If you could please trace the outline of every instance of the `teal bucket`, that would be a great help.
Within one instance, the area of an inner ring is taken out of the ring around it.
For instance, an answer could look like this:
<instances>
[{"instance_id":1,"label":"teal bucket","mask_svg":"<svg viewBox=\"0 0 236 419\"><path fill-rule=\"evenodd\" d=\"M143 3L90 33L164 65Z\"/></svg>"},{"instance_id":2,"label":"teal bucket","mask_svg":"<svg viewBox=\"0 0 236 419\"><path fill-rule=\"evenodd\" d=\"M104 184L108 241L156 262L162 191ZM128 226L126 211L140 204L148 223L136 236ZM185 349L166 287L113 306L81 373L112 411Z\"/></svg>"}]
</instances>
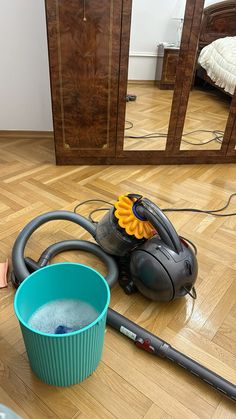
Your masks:
<instances>
[{"instance_id":1,"label":"teal bucket","mask_svg":"<svg viewBox=\"0 0 236 419\"><path fill-rule=\"evenodd\" d=\"M89 267L74 263L60 263L47 266L33 273L21 284L16 293L14 303L15 312L20 324L30 365L35 374L45 383L58 386L68 386L76 384L82 381L94 372L101 358L103 346L107 311L110 298L110 291L107 283L101 274ZM34 312L46 303L61 299L78 299L90 304L97 310L98 316L94 321L81 329L65 334L49 334L38 331L28 325L28 321Z\"/></svg>"}]
</instances>

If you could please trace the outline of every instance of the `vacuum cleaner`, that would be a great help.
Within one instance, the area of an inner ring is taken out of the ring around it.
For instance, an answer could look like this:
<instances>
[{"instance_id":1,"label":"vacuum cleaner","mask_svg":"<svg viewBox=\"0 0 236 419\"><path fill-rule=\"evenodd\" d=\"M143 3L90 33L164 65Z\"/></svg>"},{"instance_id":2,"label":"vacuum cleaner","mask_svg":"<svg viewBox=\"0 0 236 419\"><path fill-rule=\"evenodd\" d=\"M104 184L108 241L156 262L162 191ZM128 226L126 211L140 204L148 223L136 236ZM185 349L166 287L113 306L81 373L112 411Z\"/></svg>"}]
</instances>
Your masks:
<instances>
[{"instance_id":1,"label":"vacuum cleaner","mask_svg":"<svg viewBox=\"0 0 236 419\"><path fill-rule=\"evenodd\" d=\"M72 250L81 250L90 252L100 258L107 267L107 274L106 279L111 289L118 280L127 294L139 291L146 297L154 301L170 301L189 295L195 298L196 294L194 286L197 277L198 267L195 246L187 240L179 236L171 222L156 204L141 195L135 194L128 194L120 197L99 222L95 223L74 212L66 211L56 211L48 212L37 217L28 223L19 234L13 246L12 257L13 270L11 276L12 283L17 288L29 274L47 265L53 257L63 251ZM133 341L137 347L153 354L172 361L201 379L226 396L236 401L236 386L182 353L173 348L169 344L110 308L107 315L107 324ZM25 248L28 241L34 231L44 224L53 220L66 220L79 225L91 234L97 244L82 240L67 240L52 244L41 255L37 262L30 258L25 256Z\"/></svg>"}]
</instances>

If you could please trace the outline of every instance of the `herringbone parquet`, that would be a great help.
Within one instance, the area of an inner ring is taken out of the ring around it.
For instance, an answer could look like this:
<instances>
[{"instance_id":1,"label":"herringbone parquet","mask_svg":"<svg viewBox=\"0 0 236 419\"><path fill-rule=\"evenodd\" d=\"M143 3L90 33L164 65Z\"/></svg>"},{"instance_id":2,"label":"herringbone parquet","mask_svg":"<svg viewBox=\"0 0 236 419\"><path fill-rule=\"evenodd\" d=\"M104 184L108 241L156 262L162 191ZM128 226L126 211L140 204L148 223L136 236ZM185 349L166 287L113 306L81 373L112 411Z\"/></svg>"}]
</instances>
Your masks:
<instances>
[{"instance_id":1,"label":"herringbone parquet","mask_svg":"<svg viewBox=\"0 0 236 419\"><path fill-rule=\"evenodd\" d=\"M13 311L14 290L10 286L6 289L0 289L0 401L14 410L24 418L136 418L154 419L159 418L236 418L235 404L224 398L204 383L169 362L154 357L138 349L111 329L107 330L102 360L96 372L81 384L68 388L56 388L45 385L34 376L29 367L19 327ZM18 233L27 222L40 213L54 209L72 210L79 201L91 198L103 198L114 202L119 195L129 191L144 194L162 207L188 207L213 208L223 205L230 193L236 190L236 165L154 166L138 166L56 167L54 163L52 139L48 138L26 139L1 139L0 141L0 180L1 244L0 253L2 261L10 257L13 243ZM199 273L197 284L198 298L195 303L188 297L168 304L151 302L140 295L126 296L118 286L112 290L111 306L169 342L178 349L193 357L226 378L236 383L236 285L235 238L236 218L215 218L209 215L186 213L176 213L169 216L180 233L196 243L198 247ZM89 238L87 233L65 222L52 222L35 233L28 244L27 255L37 258L43 249L52 242L72 238ZM83 262L91 265L104 273L104 268L95 257L74 252L68 252L55 259ZM84 205L81 211L85 216L95 205ZM236 211L235 199L230 209Z\"/></svg>"}]
</instances>

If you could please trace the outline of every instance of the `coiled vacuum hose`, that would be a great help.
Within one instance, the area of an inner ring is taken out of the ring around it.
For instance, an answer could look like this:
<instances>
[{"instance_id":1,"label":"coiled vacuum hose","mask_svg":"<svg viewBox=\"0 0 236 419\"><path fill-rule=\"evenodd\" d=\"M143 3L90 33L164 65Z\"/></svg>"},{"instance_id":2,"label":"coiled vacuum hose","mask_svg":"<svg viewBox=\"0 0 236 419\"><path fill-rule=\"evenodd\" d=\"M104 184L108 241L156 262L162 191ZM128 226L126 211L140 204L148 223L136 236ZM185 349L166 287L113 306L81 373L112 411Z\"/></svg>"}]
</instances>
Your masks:
<instances>
[{"instance_id":1,"label":"coiled vacuum hose","mask_svg":"<svg viewBox=\"0 0 236 419\"><path fill-rule=\"evenodd\" d=\"M73 222L79 225L89 232L93 237L95 236L96 228L92 223L82 216L69 211L51 211L43 214L30 221L23 229L18 236L14 244L12 252L12 261L14 274L20 284L30 273L25 263L24 256L24 251L28 240L35 230L39 228L42 225L50 221L57 220L65 220Z\"/></svg>"},{"instance_id":2,"label":"coiled vacuum hose","mask_svg":"<svg viewBox=\"0 0 236 419\"><path fill-rule=\"evenodd\" d=\"M102 248L96 244L81 240L72 240L62 241L51 245L44 251L37 262L30 258L24 257L25 248L28 240L34 231L42 225L50 221L57 220L64 220L73 222L79 225L90 233L95 239L96 233L96 226L84 217L69 211L52 211L39 216L28 223L23 229L18 236L13 247L12 256L13 271L12 276L12 283L17 286L33 271L47 265L53 257L63 251L70 250L82 250L90 252L99 257L106 265L108 271L106 279L111 289L118 279L119 273L118 267L113 257L104 252ZM163 358L167 358L201 379L231 399L236 401L236 386L185 355L174 349L169 344L113 310L109 308L107 316L107 324L134 341L136 346Z\"/></svg>"}]
</instances>

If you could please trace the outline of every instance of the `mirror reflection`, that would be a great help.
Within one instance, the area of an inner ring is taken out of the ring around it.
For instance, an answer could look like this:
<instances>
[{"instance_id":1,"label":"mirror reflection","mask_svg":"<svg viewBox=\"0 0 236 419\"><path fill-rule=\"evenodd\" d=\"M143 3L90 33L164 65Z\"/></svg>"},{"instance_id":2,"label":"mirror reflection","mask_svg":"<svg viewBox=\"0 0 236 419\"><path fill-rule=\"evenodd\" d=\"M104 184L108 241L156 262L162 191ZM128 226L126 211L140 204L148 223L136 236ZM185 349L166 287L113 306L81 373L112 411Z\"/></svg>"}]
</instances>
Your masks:
<instances>
[{"instance_id":1,"label":"mirror reflection","mask_svg":"<svg viewBox=\"0 0 236 419\"><path fill-rule=\"evenodd\" d=\"M222 142L230 108L234 87L230 81L228 64L230 53L232 48L229 44L235 43L236 38L234 39L224 36L224 28L222 27L219 35L212 36L211 19L207 18L206 7L210 5L212 8L217 1L205 1L205 6L202 19L202 28L199 40L195 70L193 76L193 84L189 99L180 150L217 150L221 149ZM226 22L225 28L225 32L229 30ZM210 38L211 42L205 42Z\"/></svg>"},{"instance_id":2,"label":"mirror reflection","mask_svg":"<svg viewBox=\"0 0 236 419\"><path fill-rule=\"evenodd\" d=\"M182 29L185 6L185 0L165 0L165 3L161 0L133 0L132 9L131 30L128 79L126 113L126 120L124 137L124 150L164 150L166 146L166 140L168 129L175 80L176 70L178 62L180 41Z\"/></svg>"}]
</instances>

